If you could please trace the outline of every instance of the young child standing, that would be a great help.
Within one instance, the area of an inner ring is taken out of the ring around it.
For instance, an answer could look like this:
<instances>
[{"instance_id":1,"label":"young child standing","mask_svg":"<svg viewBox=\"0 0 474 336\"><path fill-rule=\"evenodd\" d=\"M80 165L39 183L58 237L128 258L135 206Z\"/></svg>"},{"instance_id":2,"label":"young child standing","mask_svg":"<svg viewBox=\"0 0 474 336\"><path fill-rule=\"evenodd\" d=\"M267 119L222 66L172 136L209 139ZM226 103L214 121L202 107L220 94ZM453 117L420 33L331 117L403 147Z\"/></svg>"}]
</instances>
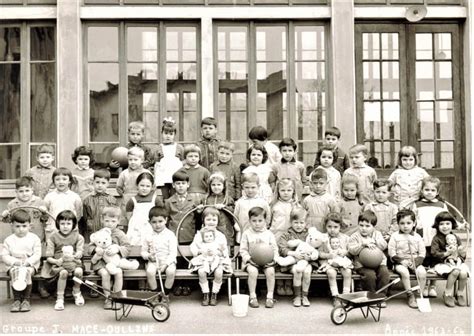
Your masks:
<instances>
[{"instance_id":1,"label":"young child standing","mask_svg":"<svg viewBox=\"0 0 474 336\"><path fill-rule=\"evenodd\" d=\"M328 176L327 192L333 196L337 199L339 199L341 195L341 173L333 166L335 159L335 153L332 147L327 145L319 148L317 155L317 159L320 163L319 167L323 168L326 172Z\"/></svg>"},{"instance_id":2,"label":"young child standing","mask_svg":"<svg viewBox=\"0 0 474 336\"><path fill-rule=\"evenodd\" d=\"M302 200L303 190L304 186L308 184L306 176L305 167L303 163L296 160L297 143L292 138L283 138L279 145L279 149L282 156L281 161L271 165L273 175L269 180L291 179L294 183L298 200Z\"/></svg>"},{"instance_id":3,"label":"young child standing","mask_svg":"<svg viewBox=\"0 0 474 336\"><path fill-rule=\"evenodd\" d=\"M217 155L217 161L213 162L210 167L210 173L220 172L224 175L227 182L227 188L226 188L228 196L234 200L234 201L241 197L241 175L239 166L234 162L233 158L233 154L235 147L233 143L226 141L220 141L218 146Z\"/></svg>"},{"instance_id":4,"label":"young child standing","mask_svg":"<svg viewBox=\"0 0 474 336\"><path fill-rule=\"evenodd\" d=\"M316 227L319 231L324 232L323 218L330 212L340 212L339 207L336 200L333 196L326 192L327 188L327 182L328 178L325 170L321 168L318 168L312 172L310 176L310 186L311 194L306 197L303 201L303 206L308 213L307 216L307 221L308 227Z\"/></svg>"},{"instance_id":5,"label":"young child standing","mask_svg":"<svg viewBox=\"0 0 474 336\"><path fill-rule=\"evenodd\" d=\"M87 196L94 191L93 184L94 171L91 167L94 163L94 155L93 151L90 147L84 146L78 146L74 151L72 155L72 159L76 166L72 170L73 178L74 176L76 183L72 189L72 191L76 192L81 198L82 201Z\"/></svg>"},{"instance_id":6,"label":"young child standing","mask_svg":"<svg viewBox=\"0 0 474 336\"><path fill-rule=\"evenodd\" d=\"M390 275L387 266L387 259L384 255L380 266L374 269L363 266L359 260L359 254L364 248L375 249L379 249L383 252L387 247L387 243L380 232L375 229L377 222L377 218L374 212L368 210L363 212L359 215L358 222L359 230L351 235L348 244L349 253L354 257L354 270L361 275L361 284L363 290L374 292L388 284L390 280ZM387 288L380 293L387 294ZM386 302L382 302L382 307L386 306Z\"/></svg>"},{"instance_id":7,"label":"young child standing","mask_svg":"<svg viewBox=\"0 0 474 336\"><path fill-rule=\"evenodd\" d=\"M143 172L137 177L136 181L138 190L137 195L131 198L126 205L126 210L128 221L129 221L127 235L129 241L131 245L142 245L143 239L152 233L152 228L148 220L148 215L151 208L155 206L163 206L161 199L157 197L154 187L154 180L153 175L147 172Z\"/></svg>"},{"instance_id":8,"label":"young child standing","mask_svg":"<svg viewBox=\"0 0 474 336\"><path fill-rule=\"evenodd\" d=\"M274 308L274 302L273 295L275 284L275 260L279 257L277 244L274 236L267 228L267 213L265 209L260 207L254 207L249 210L250 227L243 232L240 248L240 252L242 259L243 267L248 273L248 283L250 298L249 305L253 308L258 308L259 304L256 293L257 278L258 276L259 270L263 269L266 278L267 292L267 296L265 306L267 308ZM274 250L274 257L272 261L263 266L257 265L252 259L250 253L252 246L260 243L267 244Z\"/></svg>"},{"instance_id":9,"label":"young child standing","mask_svg":"<svg viewBox=\"0 0 474 336\"><path fill-rule=\"evenodd\" d=\"M207 117L201 120L201 139L197 144L201 151L200 163L204 168L209 169L212 163L216 161L217 155L217 151L218 145L220 141L217 137L217 131L218 133L217 125L217 121L212 117Z\"/></svg>"},{"instance_id":10,"label":"young child standing","mask_svg":"<svg viewBox=\"0 0 474 336\"><path fill-rule=\"evenodd\" d=\"M371 167L366 164L367 159L368 155L368 150L366 146L361 144L356 144L349 149L349 154L352 166L344 171L343 177L349 175L357 176L358 180L359 192L361 200L365 203L371 202L374 198L373 193L373 183L377 178L375 170Z\"/></svg>"},{"instance_id":11,"label":"young child standing","mask_svg":"<svg viewBox=\"0 0 474 336\"><path fill-rule=\"evenodd\" d=\"M263 146L267 152L268 162L271 165L280 162L282 157L278 147L269 141L268 140L268 132L264 127L260 126L255 126L250 130L248 135L250 139L254 146L257 145Z\"/></svg>"},{"instance_id":12,"label":"young child standing","mask_svg":"<svg viewBox=\"0 0 474 336\"><path fill-rule=\"evenodd\" d=\"M57 297L54 310L64 310L64 294L69 274L81 279L83 274L83 267L81 261L84 250L84 238L75 230L77 226L77 219L73 212L69 210L64 210L57 215L56 222L56 227L58 231L53 234L47 241L46 250L47 263L45 263L41 274L43 278L57 278ZM79 283L74 282L72 294L76 305L80 306L84 305L84 299L81 292ZM67 246L72 246L74 263L72 267L66 265L67 261L63 253L63 248Z\"/></svg>"},{"instance_id":13,"label":"young child standing","mask_svg":"<svg viewBox=\"0 0 474 336\"><path fill-rule=\"evenodd\" d=\"M297 246L298 242L305 242L308 234L307 226L305 221L306 215L306 211L300 207L294 207L290 214L290 219L291 227L279 237L278 242L279 253L283 257L292 256L298 259L302 259L304 257L298 254L295 249L289 246L289 242L291 241L293 246ZM302 272L297 268L295 264L291 266L290 270L293 275L292 283L294 295L293 302L293 306L298 307L302 305L305 307L310 307L310 302L308 298L308 294L311 281L312 266L310 262ZM282 271L286 271L288 268L282 268Z\"/></svg>"},{"instance_id":14,"label":"young child standing","mask_svg":"<svg viewBox=\"0 0 474 336\"><path fill-rule=\"evenodd\" d=\"M185 172L189 177L189 184L188 195L192 197L196 202L201 203L203 202L208 192L209 177L210 175L209 170L199 164L200 160L201 152L200 148L196 145L193 144L185 146L184 151L185 162L183 167L179 171Z\"/></svg>"},{"instance_id":15,"label":"young child standing","mask_svg":"<svg viewBox=\"0 0 474 336\"><path fill-rule=\"evenodd\" d=\"M45 197L48 192L52 191L53 187L52 180L52 175L56 168L52 164L54 160L55 156L54 146L47 144L42 144L37 147L36 153L36 159L38 164L34 167L30 168L26 171L25 175L33 178L34 184L33 183L34 194L42 199Z\"/></svg>"},{"instance_id":16,"label":"young child standing","mask_svg":"<svg viewBox=\"0 0 474 336\"><path fill-rule=\"evenodd\" d=\"M31 310L30 297L31 296L32 284L31 278L39 270L41 255L41 242L38 236L33 233L29 232L31 219L29 214L25 210L19 209L11 213L12 227L13 233L4 240L3 245L2 259L6 267L7 272L11 278L19 271L19 267L27 267L27 284L24 290L20 291L16 290L12 287L14 301L10 308L10 312L27 312Z\"/></svg>"},{"instance_id":17,"label":"young child standing","mask_svg":"<svg viewBox=\"0 0 474 336\"><path fill-rule=\"evenodd\" d=\"M399 274L405 290L411 289L410 278L410 273L415 273L419 282L420 291L423 292L426 282L426 270L422 265L425 254L425 247L421 236L414 232L416 219L414 213L410 210L402 210L396 214L396 219L399 227L399 231L392 234L388 245L388 255L393 260L395 271ZM414 308L418 307L415 297L412 291L407 291L408 307Z\"/></svg>"},{"instance_id":18,"label":"young child standing","mask_svg":"<svg viewBox=\"0 0 474 336\"><path fill-rule=\"evenodd\" d=\"M468 269L466 264L462 264L462 268L453 267L447 262L446 258L456 254L464 261L466 257L466 246L462 245L459 237L451 231L457 229L457 223L454 217L448 212L440 212L435 218L433 226L436 230L436 234L432 241L431 250L435 264L435 271L440 275L447 276L447 282L443 297L446 306L450 307L454 307L456 303L460 306L466 306L466 298L464 294L466 287L468 275ZM449 234L453 234L456 236L457 244L457 250L448 249L446 238ZM458 284L456 299L454 296L454 286L457 280Z\"/></svg>"},{"instance_id":19,"label":"young child standing","mask_svg":"<svg viewBox=\"0 0 474 336\"><path fill-rule=\"evenodd\" d=\"M416 149L411 146L403 146L398 153L398 168L393 171L389 178L390 181L395 185L399 186L399 194L397 198L400 201L399 206L402 208L419 199L421 189L422 179L428 176L428 173L422 168L418 166L418 155Z\"/></svg>"},{"instance_id":20,"label":"young child standing","mask_svg":"<svg viewBox=\"0 0 474 336\"><path fill-rule=\"evenodd\" d=\"M341 184L341 188L342 196L339 202L339 206L341 210L342 222L342 232L349 236L353 233L358 229L358 217L363 208L363 203L360 201L358 191L358 179L354 176L349 175L342 178Z\"/></svg>"},{"instance_id":21,"label":"young child standing","mask_svg":"<svg viewBox=\"0 0 474 336\"><path fill-rule=\"evenodd\" d=\"M339 144L341 135L341 131L336 127L333 126L326 129L324 133L324 146L328 146L332 147L334 154L333 167L339 171L342 176L344 171L350 167L350 163L348 155L340 148ZM321 165L318 156L316 156L314 167L315 168Z\"/></svg>"},{"instance_id":22,"label":"young child standing","mask_svg":"<svg viewBox=\"0 0 474 336\"><path fill-rule=\"evenodd\" d=\"M141 253L142 258L147 261L146 270L148 285L151 291L157 290L157 283L156 278L157 272L166 273L166 278L164 288L165 299L167 300L174 283L176 271L177 255L177 247L178 243L176 237L173 232L166 227L169 218L169 214L166 208L154 206L150 210L148 216L149 222L153 230L151 234L146 236L143 241Z\"/></svg>"},{"instance_id":23,"label":"young child standing","mask_svg":"<svg viewBox=\"0 0 474 336\"><path fill-rule=\"evenodd\" d=\"M269 204L272 200L273 196L273 192L271 184L273 184L273 178L270 182L270 175L272 172L272 168L267 162L268 156L265 147L259 144L256 144L247 150L247 159L250 165L242 171L243 174L250 173L254 173L258 175L259 179L259 196L266 200Z\"/></svg>"},{"instance_id":24,"label":"young child standing","mask_svg":"<svg viewBox=\"0 0 474 336\"><path fill-rule=\"evenodd\" d=\"M159 145L156 152L156 162L154 166L155 182L157 187L161 192L163 200L168 199L173 194L172 181L172 175L182 167L182 162L184 151L184 147L180 144L176 143L175 138L177 130L176 127L176 122L170 117L163 119L162 130L161 128L162 141Z\"/></svg>"}]
</instances>

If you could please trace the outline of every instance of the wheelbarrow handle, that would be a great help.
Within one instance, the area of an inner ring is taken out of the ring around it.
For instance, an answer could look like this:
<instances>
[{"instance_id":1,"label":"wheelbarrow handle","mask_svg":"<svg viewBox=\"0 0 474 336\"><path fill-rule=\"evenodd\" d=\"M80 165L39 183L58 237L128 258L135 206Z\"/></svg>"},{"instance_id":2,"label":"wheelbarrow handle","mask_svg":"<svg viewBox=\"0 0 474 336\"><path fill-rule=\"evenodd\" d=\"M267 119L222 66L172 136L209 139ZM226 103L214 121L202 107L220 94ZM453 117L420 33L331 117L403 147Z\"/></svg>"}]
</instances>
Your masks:
<instances>
[{"instance_id":1,"label":"wheelbarrow handle","mask_svg":"<svg viewBox=\"0 0 474 336\"><path fill-rule=\"evenodd\" d=\"M375 292L377 294L381 292L391 286L399 282L400 282L401 279L399 278L397 278L395 279Z\"/></svg>"},{"instance_id":2,"label":"wheelbarrow handle","mask_svg":"<svg viewBox=\"0 0 474 336\"><path fill-rule=\"evenodd\" d=\"M416 291L420 289L419 285L417 285L413 287L397 293L386 298L385 301L387 301L395 297L405 293L409 291Z\"/></svg>"}]
</instances>

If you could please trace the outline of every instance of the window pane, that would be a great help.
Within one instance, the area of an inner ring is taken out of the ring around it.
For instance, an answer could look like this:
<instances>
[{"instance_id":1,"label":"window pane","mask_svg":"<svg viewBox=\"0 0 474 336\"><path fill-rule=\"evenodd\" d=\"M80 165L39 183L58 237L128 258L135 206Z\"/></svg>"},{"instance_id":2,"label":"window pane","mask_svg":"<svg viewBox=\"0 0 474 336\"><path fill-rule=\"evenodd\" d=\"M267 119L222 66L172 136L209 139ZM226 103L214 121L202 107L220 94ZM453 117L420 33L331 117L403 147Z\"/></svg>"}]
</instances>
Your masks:
<instances>
[{"instance_id":1,"label":"window pane","mask_svg":"<svg viewBox=\"0 0 474 336\"><path fill-rule=\"evenodd\" d=\"M440 162L440 168L454 168L454 150L453 146L454 146L453 142L441 142L439 146L440 146L439 160Z\"/></svg>"},{"instance_id":2,"label":"window pane","mask_svg":"<svg viewBox=\"0 0 474 336\"><path fill-rule=\"evenodd\" d=\"M20 101L21 97L20 92L20 64L0 64L0 123L1 127L0 138L0 142L3 143L20 142Z\"/></svg>"},{"instance_id":3,"label":"window pane","mask_svg":"<svg viewBox=\"0 0 474 336\"><path fill-rule=\"evenodd\" d=\"M381 35L382 49L382 59L397 59L399 58L398 41L398 33L382 33Z\"/></svg>"},{"instance_id":4,"label":"window pane","mask_svg":"<svg viewBox=\"0 0 474 336\"><path fill-rule=\"evenodd\" d=\"M420 156L421 160L421 166L426 169L437 168L435 167L434 152L434 143L432 142L421 142L420 145L420 151L422 155Z\"/></svg>"},{"instance_id":5,"label":"window pane","mask_svg":"<svg viewBox=\"0 0 474 336\"><path fill-rule=\"evenodd\" d=\"M273 26L271 27L257 27L256 34L257 57L257 61L279 61L286 60L286 27L282 26Z\"/></svg>"},{"instance_id":6,"label":"window pane","mask_svg":"<svg viewBox=\"0 0 474 336\"><path fill-rule=\"evenodd\" d=\"M219 61L228 61L247 60L247 27L229 27L219 26L218 39L218 57Z\"/></svg>"},{"instance_id":7,"label":"window pane","mask_svg":"<svg viewBox=\"0 0 474 336\"><path fill-rule=\"evenodd\" d=\"M193 79L195 83L195 81L197 74L196 63L168 63L166 68L167 74L167 79L178 79L180 80Z\"/></svg>"},{"instance_id":8,"label":"window pane","mask_svg":"<svg viewBox=\"0 0 474 336\"><path fill-rule=\"evenodd\" d=\"M0 61L19 61L21 57L20 32L20 27L5 27L0 29Z\"/></svg>"},{"instance_id":9,"label":"window pane","mask_svg":"<svg viewBox=\"0 0 474 336\"><path fill-rule=\"evenodd\" d=\"M166 55L167 61L196 61L196 27L166 27Z\"/></svg>"},{"instance_id":10,"label":"window pane","mask_svg":"<svg viewBox=\"0 0 474 336\"><path fill-rule=\"evenodd\" d=\"M435 59L442 60L446 60L451 59L452 55L451 37L451 33L441 33L437 34L434 34L435 50Z\"/></svg>"},{"instance_id":11,"label":"window pane","mask_svg":"<svg viewBox=\"0 0 474 336\"><path fill-rule=\"evenodd\" d=\"M431 61L433 54L432 37L432 33L417 33L416 36L416 60L430 59Z\"/></svg>"},{"instance_id":12,"label":"window pane","mask_svg":"<svg viewBox=\"0 0 474 336\"><path fill-rule=\"evenodd\" d=\"M158 57L158 49L157 45L158 41L158 32L157 28L151 27L129 27L127 30L127 51L129 61L157 61Z\"/></svg>"},{"instance_id":13,"label":"window pane","mask_svg":"<svg viewBox=\"0 0 474 336\"><path fill-rule=\"evenodd\" d=\"M396 168L398 159L398 153L400 149L400 142L384 142L383 147L384 147L383 158L383 162L379 162L379 168L392 169Z\"/></svg>"},{"instance_id":14,"label":"window pane","mask_svg":"<svg viewBox=\"0 0 474 336\"><path fill-rule=\"evenodd\" d=\"M247 63L240 62L238 63L219 63L218 66L218 79L236 80L240 79L245 81L248 77ZM238 81L241 82L246 82L244 81Z\"/></svg>"},{"instance_id":15,"label":"window pane","mask_svg":"<svg viewBox=\"0 0 474 336\"><path fill-rule=\"evenodd\" d=\"M89 90L90 126L90 141L118 142L119 119L118 92L118 64L89 64Z\"/></svg>"},{"instance_id":16,"label":"window pane","mask_svg":"<svg viewBox=\"0 0 474 336\"><path fill-rule=\"evenodd\" d=\"M118 61L118 27L88 27L88 61Z\"/></svg>"},{"instance_id":17,"label":"window pane","mask_svg":"<svg viewBox=\"0 0 474 336\"><path fill-rule=\"evenodd\" d=\"M364 89L364 99L368 99L371 100L376 99L380 99L380 62L364 62L363 65Z\"/></svg>"},{"instance_id":18,"label":"window pane","mask_svg":"<svg viewBox=\"0 0 474 336\"><path fill-rule=\"evenodd\" d=\"M421 139L434 139L434 129L433 125L434 119L434 107L433 102L418 102L417 107L418 105L418 112L419 134Z\"/></svg>"},{"instance_id":19,"label":"window pane","mask_svg":"<svg viewBox=\"0 0 474 336\"><path fill-rule=\"evenodd\" d=\"M31 98L31 113L30 117L31 123L31 142L56 142L56 98L56 90L55 81L56 77L55 72L55 63L46 63L44 64L36 63L31 65Z\"/></svg>"},{"instance_id":20,"label":"window pane","mask_svg":"<svg viewBox=\"0 0 474 336\"><path fill-rule=\"evenodd\" d=\"M20 153L21 153L20 148L20 144L15 145L0 145L0 157L2 158L0 161L0 179L17 179L20 175L21 164Z\"/></svg>"},{"instance_id":21,"label":"window pane","mask_svg":"<svg viewBox=\"0 0 474 336\"><path fill-rule=\"evenodd\" d=\"M416 62L416 83L417 99L425 100L434 99L434 83L433 66L433 62L429 61L425 61L421 62Z\"/></svg>"},{"instance_id":22,"label":"window pane","mask_svg":"<svg viewBox=\"0 0 474 336\"><path fill-rule=\"evenodd\" d=\"M400 139L400 102L383 102L382 105L383 109L384 131L383 130L384 135L383 139Z\"/></svg>"},{"instance_id":23,"label":"window pane","mask_svg":"<svg viewBox=\"0 0 474 336\"><path fill-rule=\"evenodd\" d=\"M324 60L325 58L324 31L324 27L320 26L302 26L298 27L295 27L295 41L296 45L295 54L295 60Z\"/></svg>"},{"instance_id":24,"label":"window pane","mask_svg":"<svg viewBox=\"0 0 474 336\"><path fill-rule=\"evenodd\" d=\"M453 103L450 101L440 101L436 103L436 120L438 124L439 132L438 138L446 140L447 139L454 140L454 131L453 108Z\"/></svg>"},{"instance_id":25,"label":"window pane","mask_svg":"<svg viewBox=\"0 0 474 336\"><path fill-rule=\"evenodd\" d=\"M178 133L179 140L188 142L195 141L198 133L198 129L200 125L198 121L196 107L197 109L196 100L196 94L182 91L167 94L167 110L168 116L171 116L175 120L182 131Z\"/></svg>"},{"instance_id":26,"label":"window pane","mask_svg":"<svg viewBox=\"0 0 474 336\"><path fill-rule=\"evenodd\" d=\"M369 165L369 162L372 167L382 167L383 163L382 154L382 143L379 141L366 141L364 144L366 145L369 151L369 154L367 162Z\"/></svg>"},{"instance_id":27,"label":"window pane","mask_svg":"<svg viewBox=\"0 0 474 336\"><path fill-rule=\"evenodd\" d=\"M435 65L436 81L437 99L452 99L452 63L449 61L446 62L436 62Z\"/></svg>"},{"instance_id":28,"label":"window pane","mask_svg":"<svg viewBox=\"0 0 474 336\"><path fill-rule=\"evenodd\" d=\"M380 59L380 47L379 34L377 33L364 33L363 36L363 59L376 59L376 60Z\"/></svg>"},{"instance_id":29,"label":"window pane","mask_svg":"<svg viewBox=\"0 0 474 336\"><path fill-rule=\"evenodd\" d=\"M381 122L381 109L380 102L364 102L364 127L365 139L381 139L381 132L380 128Z\"/></svg>"},{"instance_id":30,"label":"window pane","mask_svg":"<svg viewBox=\"0 0 474 336\"><path fill-rule=\"evenodd\" d=\"M400 99L399 78L399 62L382 62L382 84L383 90L382 99Z\"/></svg>"},{"instance_id":31,"label":"window pane","mask_svg":"<svg viewBox=\"0 0 474 336\"><path fill-rule=\"evenodd\" d=\"M31 39L31 60L55 60L55 27L33 27L30 29Z\"/></svg>"}]
</instances>

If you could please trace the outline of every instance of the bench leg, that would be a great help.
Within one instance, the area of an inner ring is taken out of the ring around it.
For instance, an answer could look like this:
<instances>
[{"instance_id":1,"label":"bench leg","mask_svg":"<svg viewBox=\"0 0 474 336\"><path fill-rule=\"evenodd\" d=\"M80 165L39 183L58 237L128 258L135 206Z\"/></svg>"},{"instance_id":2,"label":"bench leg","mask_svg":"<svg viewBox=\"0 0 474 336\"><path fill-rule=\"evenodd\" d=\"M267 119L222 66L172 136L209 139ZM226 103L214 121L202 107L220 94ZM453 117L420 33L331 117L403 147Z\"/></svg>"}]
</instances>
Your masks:
<instances>
[{"instance_id":1,"label":"bench leg","mask_svg":"<svg viewBox=\"0 0 474 336\"><path fill-rule=\"evenodd\" d=\"M230 276L227 280L228 286L228 304L231 305L232 303L231 299L232 291L231 277Z\"/></svg>"},{"instance_id":2,"label":"bench leg","mask_svg":"<svg viewBox=\"0 0 474 336\"><path fill-rule=\"evenodd\" d=\"M240 294L240 278L236 278L236 293L239 294Z\"/></svg>"},{"instance_id":3,"label":"bench leg","mask_svg":"<svg viewBox=\"0 0 474 336\"><path fill-rule=\"evenodd\" d=\"M466 284L466 290L465 288L466 298L467 306L470 307L470 282L469 277L468 275L468 280Z\"/></svg>"},{"instance_id":4,"label":"bench leg","mask_svg":"<svg viewBox=\"0 0 474 336\"><path fill-rule=\"evenodd\" d=\"M7 280L6 284L7 288L7 298L10 299L11 299L12 295L12 290L10 282L10 280Z\"/></svg>"}]
</instances>

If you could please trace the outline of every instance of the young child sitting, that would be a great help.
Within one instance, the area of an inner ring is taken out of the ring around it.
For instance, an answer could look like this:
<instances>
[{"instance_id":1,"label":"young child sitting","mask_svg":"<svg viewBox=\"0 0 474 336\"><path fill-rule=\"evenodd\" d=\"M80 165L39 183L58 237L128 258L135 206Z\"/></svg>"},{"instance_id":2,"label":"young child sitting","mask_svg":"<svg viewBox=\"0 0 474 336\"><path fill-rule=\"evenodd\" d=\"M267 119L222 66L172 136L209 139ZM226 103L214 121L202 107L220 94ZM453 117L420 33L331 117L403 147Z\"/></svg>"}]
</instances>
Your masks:
<instances>
[{"instance_id":1,"label":"young child sitting","mask_svg":"<svg viewBox=\"0 0 474 336\"><path fill-rule=\"evenodd\" d=\"M282 157L278 147L274 144L268 140L268 132L264 127L260 126L254 126L249 132L248 136L254 146L259 145L264 147L267 153L268 157L268 163L271 165L280 162Z\"/></svg>"},{"instance_id":2,"label":"young child sitting","mask_svg":"<svg viewBox=\"0 0 474 336\"><path fill-rule=\"evenodd\" d=\"M185 146L184 150L184 154L185 162L183 168L177 171L185 172L189 177L189 184L188 195L192 197L196 202L201 203L203 202L208 192L208 183L210 174L208 169L204 167L199 164L201 153L201 149L196 145L193 144Z\"/></svg>"},{"instance_id":3,"label":"young child sitting","mask_svg":"<svg viewBox=\"0 0 474 336\"><path fill-rule=\"evenodd\" d=\"M40 265L41 251L41 242L38 236L30 232L30 225L31 217L24 209L19 209L11 212L11 217L12 223L11 225L13 233L4 240L3 245L2 259L6 267L6 271L12 279L19 273L21 267L26 267L27 271L26 280L26 287L22 290L17 290L12 285L13 297L14 301L10 308L10 312L27 312L31 310L30 297L31 296L32 284L31 278L38 270Z\"/></svg>"},{"instance_id":4,"label":"young child sitting","mask_svg":"<svg viewBox=\"0 0 474 336\"><path fill-rule=\"evenodd\" d=\"M173 232L166 227L169 218L169 214L166 208L154 206L150 210L148 216L153 232L144 238L141 251L141 255L143 259L148 261L146 265L146 270L148 286L152 291L157 290L157 283L156 278L157 272L166 273L166 278L164 286L164 290L165 300L169 300L168 297L173 286L176 272L176 267L177 247L178 243L176 237Z\"/></svg>"},{"instance_id":5,"label":"young child sitting","mask_svg":"<svg viewBox=\"0 0 474 336\"><path fill-rule=\"evenodd\" d=\"M234 201L241 197L241 175L239 166L234 162L233 157L233 153L235 149L235 145L233 143L226 141L220 141L218 146L217 155L217 160L212 163L209 169L211 174L218 172L220 172L224 175L227 182L226 187L227 195Z\"/></svg>"},{"instance_id":6,"label":"young child sitting","mask_svg":"<svg viewBox=\"0 0 474 336\"><path fill-rule=\"evenodd\" d=\"M53 173L56 169L52 164L55 158L55 154L54 147L48 144L41 144L36 150L36 155L37 165L33 167L28 169L25 173L26 176L32 177L34 182L33 186L34 194L42 199L46 196L46 194L54 189L53 184Z\"/></svg>"},{"instance_id":7,"label":"young child sitting","mask_svg":"<svg viewBox=\"0 0 474 336\"><path fill-rule=\"evenodd\" d=\"M73 178L74 176L76 182L72 191L76 192L81 198L83 200L94 191L93 184L94 171L91 167L94 163L94 155L93 151L90 147L84 146L78 146L74 151L72 155L72 159L75 165L75 166L72 170Z\"/></svg>"},{"instance_id":8,"label":"young child sitting","mask_svg":"<svg viewBox=\"0 0 474 336\"><path fill-rule=\"evenodd\" d=\"M416 220L415 214L410 210L402 210L397 213L396 217L399 228L399 231L392 234L388 245L388 254L394 264L395 271L399 274L405 290L410 289L410 273L416 273L421 293L424 289L426 284L426 271L422 264L426 253L424 242L420 235L414 232ZM418 308L414 293L408 290L407 294L408 302L408 306L412 308Z\"/></svg>"},{"instance_id":9,"label":"young child sitting","mask_svg":"<svg viewBox=\"0 0 474 336\"><path fill-rule=\"evenodd\" d=\"M357 177L359 190L360 198L364 203L368 203L374 200L373 189L373 183L377 178L375 170L371 167L366 164L367 159L368 155L368 150L366 146L361 144L356 144L349 149L349 154L351 162L351 167L344 171L343 176L352 175Z\"/></svg>"},{"instance_id":10,"label":"young child sitting","mask_svg":"<svg viewBox=\"0 0 474 336\"><path fill-rule=\"evenodd\" d=\"M336 154L331 146L327 145L328 146L322 146L318 151L316 160L320 162L320 166L316 167L317 168L319 167L325 170L328 176L327 192L333 196L338 200L341 196L341 173L333 166L335 159Z\"/></svg>"},{"instance_id":11,"label":"young child sitting","mask_svg":"<svg viewBox=\"0 0 474 336\"><path fill-rule=\"evenodd\" d=\"M341 190L342 196L338 203L341 210L342 222L342 227L341 232L342 232L349 236L353 233L358 230L358 217L363 207L363 203L360 201L358 191L358 179L354 176L349 175L342 178L341 185Z\"/></svg>"},{"instance_id":12,"label":"young child sitting","mask_svg":"<svg viewBox=\"0 0 474 336\"><path fill-rule=\"evenodd\" d=\"M201 151L200 165L207 169L209 169L212 163L216 161L217 155L217 151L218 145L220 141L217 137L218 130L217 127L217 121L212 117L207 117L201 120L201 140L199 140L197 144Z\"/></svg>"},{"instance_id":13,"label":"young child sitting","mask_svg":"<svg viewBox=\"0 0 474 336\"><path fill-rule=\"evenodd\" d=\"M350 163L348 155L339 147L340 143L341 131L336 127L333 126L326 129L324 133L324 146L330 146L333 150L334 154L333 167L337 169L342 176L344 171L350 167ZM321 165L321 163L318 156L316 156L314 167L315 168Z\"/></svg>"},{"instance_id":14,"label":"young child sitting","mask_svg":"<svg viewBox=\"0 0 474 336\"><path fill-rule=\"evenodd\" d=\"M274 235L267 229L267 220L266 222L267 213L265 209L260 207L254 207L249 210L248 216L250 221L250 227L243 232L240 248L240 252L243 264L243 269L248 272L248 283L250 298L249 305L253 308L258 308L259 304L256 293L256 287L259 270L263 269L266 278L267 292L267 296L265 306L267 308L274 308L274 302L273 295L275 284L275 260L279 257L278 250ZM267 245L273 250L274 254L273 259L265 265L261 266L254 262L250 253L259 244L263 244Z\"/></svg>"}]
</instances>

